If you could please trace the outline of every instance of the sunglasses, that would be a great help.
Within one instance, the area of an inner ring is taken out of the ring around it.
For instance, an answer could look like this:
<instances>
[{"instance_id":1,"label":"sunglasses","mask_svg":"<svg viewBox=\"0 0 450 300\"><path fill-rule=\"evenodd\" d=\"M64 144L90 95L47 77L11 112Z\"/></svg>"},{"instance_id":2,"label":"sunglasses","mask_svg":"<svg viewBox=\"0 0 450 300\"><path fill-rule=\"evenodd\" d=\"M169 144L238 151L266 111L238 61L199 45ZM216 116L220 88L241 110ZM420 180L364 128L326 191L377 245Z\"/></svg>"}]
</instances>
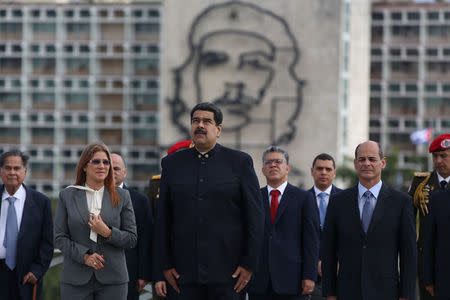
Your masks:
<instances>
[{"instance_id":1,"label":"sunglasses","mask_svg":"<svg viewBox=\"0 0 450 300\"><path fill-rule=\"evenodd\" d=\"M94 165L100 165L98 164L103 163L103 165L108 166L110 165L110 161L106 159L100 160L102 159L92 159L88 161L90 162L89 163L93 164Z\"/></svg>"}]
</instances>

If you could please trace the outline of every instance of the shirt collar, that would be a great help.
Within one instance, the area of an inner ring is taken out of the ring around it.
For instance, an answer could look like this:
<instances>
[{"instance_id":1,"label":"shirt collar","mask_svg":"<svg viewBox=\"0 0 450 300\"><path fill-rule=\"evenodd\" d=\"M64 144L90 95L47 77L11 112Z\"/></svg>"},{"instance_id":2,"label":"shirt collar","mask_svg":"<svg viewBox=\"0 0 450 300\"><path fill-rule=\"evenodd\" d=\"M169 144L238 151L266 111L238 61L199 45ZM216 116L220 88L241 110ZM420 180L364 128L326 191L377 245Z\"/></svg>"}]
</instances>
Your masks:
<instances>
[{"instance_id":1,"label":"shirt collar","mask_svg":"<svg viewBox=\"0 0 450 300\"><path fill-rule=\"evenodd\" d=\"M268 193L270 196L270 192L275 189L280 191L280 196L282 196L287 186L287 181L285 181L285 182L276 188L274 188L269 185L267 185Z\"/></svg>"},{"instance_id":2,"label":"shirt collar","mask_svg":"<svg viewBox=\"0 0 450 300\"><path fill-rule=\"evenodd\" d=\"M450 176L446 177L448 178L443 178L437 171L436 173L438 177L438 181L441 182L444 180L445 180L448 184L450 180Z\"/></svg>"},{"instance_id":3,"label":"shirt collar","mask_svg":"<svg viewBox=\"0 0 450 300\"><path fill-rule=\"evenodd\" d=\"M212 157L217 151L221 146L220 146L217 142L213 149L205 153L202 153L198 151L195 147L195 146L193 147L194 151L193 150L194 155L200 159L207 159Z\"/></svg>"},{"instance_id":4,"label":"shirt collar","mask_svg":"<svg viewBox=\"0 0 450 300\"><path fill-rule=\"evenodd\" d=\"M124 182L122 182L118 187L122 188L123 190L124 186Z\"/></svg>"},{"instance_id":5,"label":"shirt collar","mask_svg":"<svg viewBox=\"0 0 450 300\"><path fill-rule=\"evenodd\" d=\"M382 186L382 182L380 179L380 181L369 189L360 184L362 183L358 182L358 189L359 193L358 198L360 200L366 191L369 190L375 198L376 199L377 199Z\"/></svg>"},{"instance_id":6,"label":"shirt collar","mask_svg":"<svg viewBox=\"0 0 450 300\"><path fill-rule=\"evenodd\" d=\"M12 196L20 200L25 200L26 196L26 191L23 185L22 183L19 188L14 194L15 195L9 195L5 187L2 196L2 200L6 200L8 197Z\"/></svg>"},{"instance_id":7,"label":"shirt collar","mask_svg":"<svg viewBox=\"0 0 450 300\"><path fill-rule=\"evenodd\" d=\"M329 196L331 194L332 186L331 184L325 191L322 191L319 189L314 185L314 191L317 198L319 194L323 192L327 194Z\"/></svg>"}]
</instances>

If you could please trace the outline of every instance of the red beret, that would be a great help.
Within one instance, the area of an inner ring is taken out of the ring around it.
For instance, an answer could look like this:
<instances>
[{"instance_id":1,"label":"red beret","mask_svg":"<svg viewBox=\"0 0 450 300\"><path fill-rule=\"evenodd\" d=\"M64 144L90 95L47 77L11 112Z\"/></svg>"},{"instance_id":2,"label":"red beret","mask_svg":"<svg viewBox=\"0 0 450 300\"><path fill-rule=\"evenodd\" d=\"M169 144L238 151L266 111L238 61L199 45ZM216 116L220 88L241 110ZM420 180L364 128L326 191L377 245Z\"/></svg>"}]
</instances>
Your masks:
<instances>
[{"instance_id":1,"label":"red beret","mask_svg":"<svg viewBox=\"0 0 450 300\"><path fill-rule=\"evenodd\" d=\"M186 140L188 141L181 141L176 143L168 149L168 154L171 154L177 151L178 150L186 148L190 148L194 145L192 141Z\"/></svg>"},{"instance_id":2,"label":"red beret","mask_svg":"<svg viewBox=\"0 0 450 300\"><path fill-rule=\"evenodd\" d=\"M441 151L443 150L450 149L450 133L446 133L439 136L435 139L433 141L430 145L429 150L430 153L437 151Z\"/></svg>"}]
</instances>

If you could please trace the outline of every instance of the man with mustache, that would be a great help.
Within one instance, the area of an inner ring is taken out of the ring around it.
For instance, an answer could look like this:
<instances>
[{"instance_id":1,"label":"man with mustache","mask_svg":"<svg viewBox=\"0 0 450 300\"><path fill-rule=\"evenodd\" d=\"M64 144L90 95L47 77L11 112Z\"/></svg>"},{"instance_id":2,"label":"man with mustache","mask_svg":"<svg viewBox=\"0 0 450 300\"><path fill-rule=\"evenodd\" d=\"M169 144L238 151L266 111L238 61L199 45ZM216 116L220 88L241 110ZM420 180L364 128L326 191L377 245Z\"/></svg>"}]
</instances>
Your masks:
<instances>
[{"instance_id":1,"label":"man with mustache","mask_svg":"<svg viewBox=\"0 0 450 300\"><path fill-rule=\"evenodd\" d=\"M329 300L413 300L415 296L415 287L417 264L417 251L415 241L415 225L410 197L406 194L388 187L381 179L381 174L386 165L386 159L378 143L371 141L367 141L356 146L354 164L359 180L358 185L335 194L331 195L326 214L322 243L322 281L323 294Z\"/></svg>"},{"instance_id":2,"label":"man with mustache","mask_svg":"<svg viewBox=\"0 0 450 300\"><path fill-rule=\"evenodd\" d=\"M431 300L436 299L434 296L434 287L425 287L423 269L424 243L426 236L426 222L430 207L429 198L434 192L445 188L450 180L450 134L446 133L439 136L430 144L429 151L432 155L434 170L433 172L416 172L412 181L409 193L413 198L414 204L415 215L418 220L417 237L418 261L418 279L420 300Z\"/></svg>"},{"instance_id":3,"label":"man with mustache","mask_svg":"<svg viewBox=\"0 0 450 300\"><path fill-rule=\"evenodd\" d=\"M263 237L263 226L264 218L259 184L253 166L253 161L248 154L227 148L217 143L222 129L222 112L215 104L204 102L196 105L191 111L191 137L195 147L166 156L161 163L162 169L160 197L157 203L154 238L154 275L158 295L172 299L215 299L224 299L236 300L241 299L243 290L247 285L257 265Z\"/></svg>"}]
</instances>

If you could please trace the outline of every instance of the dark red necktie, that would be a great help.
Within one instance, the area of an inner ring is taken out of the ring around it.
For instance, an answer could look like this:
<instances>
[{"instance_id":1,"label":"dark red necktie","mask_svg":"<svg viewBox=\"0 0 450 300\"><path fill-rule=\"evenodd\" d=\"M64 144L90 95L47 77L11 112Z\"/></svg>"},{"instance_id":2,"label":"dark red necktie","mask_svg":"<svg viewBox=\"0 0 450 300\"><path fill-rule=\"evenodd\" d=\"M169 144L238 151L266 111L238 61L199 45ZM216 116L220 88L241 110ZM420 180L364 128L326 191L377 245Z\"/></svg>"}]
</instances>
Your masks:
<instances>
[{"instance_id":1,"label":"dark red necktie","mask_svg":"<svg viewBox=\"0 0 450 300\"><path fill-rule=\"evenodd\" d=\"M271 198L271 220L273 225L275 218L279 202L278 201L278 196L280 195L280 191L275 189L270 192Z\"/></svg>"}]
</instances>

